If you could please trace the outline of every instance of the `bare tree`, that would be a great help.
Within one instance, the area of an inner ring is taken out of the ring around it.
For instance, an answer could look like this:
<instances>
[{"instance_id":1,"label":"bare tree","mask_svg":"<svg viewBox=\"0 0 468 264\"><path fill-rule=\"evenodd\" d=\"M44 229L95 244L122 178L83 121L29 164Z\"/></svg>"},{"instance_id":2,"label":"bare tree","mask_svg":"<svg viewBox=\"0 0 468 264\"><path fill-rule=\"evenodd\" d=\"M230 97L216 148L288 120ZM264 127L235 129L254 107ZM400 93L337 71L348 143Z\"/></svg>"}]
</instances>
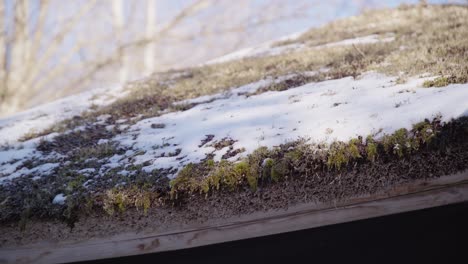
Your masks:
<instances>
[{"instance_id":1,"label":"bare tree","mask_svg":"<svg viewBox=\"0 0 468 264\"><path fill-rule=\"evenodd\" d=\"M0 91L2 95L0 103L0 113L4 113L13 112L24 107L26 102L38 94L44 87L52 82L59 75L66 64L71 60L72 53L64 58L57 58L58 51L62 46L64 40L67 35L80 21L82 17L92 9L96 1L90 0L84 5L72 16L64 22L55 34L47 35L44 21L51 10L51 2L46 0L36 2L38 6L36 17L36 23L32 24L32 9L28 1L19 0L14 2L12 18L7 25L2 25L2 33L0 38L2 45L0 58L3 66L1 74L2 78L2 84ZM6 17L5 7L2 0L2 18Z\"/></svg>"},{"instance_id":2,"label":"bare tree","mask_svg":"<svg viewBox=\"0 0 468 264\"><path fill-rule=\"evenodd\" d=\"M130 79L139 78L158 70L198 63L267 37L266 31L252 30L277 21L296 18L302 6L296 4L297 10L287 9L285 3L279 0L274 0L262 5L252 5L256 0L223 1L207 0L195 0L188 2L163 20L157 18L164 3L159 0L135 1L113 0L102 1L92 0L79 0L71 2L56 0L16 0L13 4L13 11L10 15L5 1L0 1L0 46L0 116L52 99L68 94L108 83L121 84Z\"/></svg>"},{"instance_id":3,"label":"bare tree","mask_svg":"<svg viewBox=\"0 0 468 264\"><path fill-rule=\"evenodd\" d=\"M122 46L125 29L124 27L125 25L124 0L111 0L112 9L113 13L113 27L116 37L117 45ZM128 78L128 54L124 49L120 49L117 57L119 60L120 65L119 76L119 83L124 83Z\"/></svg>"},{"instance_id":4,"label":"bare tree","mask_svg":"<svg viewBox=\"0 0 468 264\"><path fill-rule=\"evenodd\" d=\"M156 0L147 0L146 12L146 27L145 38L150 39L156 35ZM155 70L155 54L156 46L153 40L146 45L144 54L145 74L152 74Z\"/></svg>"},{"instance_id":5,"label":"bare tree","mask_svg":"<svg viewBox=\"0 0 468 264\"><path fill-rule=\"evenodd\" d=\"M0 19L0 33L0 61L1 65L0 66L0 103L4 102L7 96L7 82L6 78L7 70L6 49L7 43L7 37L5 21L5 14L6 14L4 1L0 1ZM1 112L2 108L0 106L0 114Z\"/></svg>"}]
</instances>

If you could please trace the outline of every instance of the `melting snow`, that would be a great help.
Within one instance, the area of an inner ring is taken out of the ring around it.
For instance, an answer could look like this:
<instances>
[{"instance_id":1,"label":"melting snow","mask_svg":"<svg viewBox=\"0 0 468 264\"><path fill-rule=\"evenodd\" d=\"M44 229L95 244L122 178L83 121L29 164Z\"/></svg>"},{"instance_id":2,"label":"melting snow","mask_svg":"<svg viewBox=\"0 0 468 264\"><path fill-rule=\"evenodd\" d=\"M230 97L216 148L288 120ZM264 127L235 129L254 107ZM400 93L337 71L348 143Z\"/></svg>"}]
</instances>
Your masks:
<instances>
[{"instance_id":1,"label":"melting snow","mask_svg":"<svg viewBox=\"0 0 468 264\"><path fill-rule=\"evenodd\" d=\"M4 183L5 181L9 181L15 178L26 175L35 174L34 179L36 180L43 176L49 175L53 169L59 166L59 163L48 163L42 164L31 169L24 167L18 170L15 169L21 165L22 165L24 160L21 160L12 164L5 164L7 165L2 164L0 167L0 175L8 175L0 178L0 185Z\"/></svg>"},{"instance_id":2,"label":"melting snow","mask_svg":"<svg viewBox=\"0 0 468 264\"><path fill-rule=\"evenodd\" d=\"M272 41L253 47L246 48L223 56L207 62L207 64L213 64L220 63L252 57L273 56L281 54L287 52L291 52L295 50L310 48L320 48L341 46L345 46L357 44L372 44L380 42L390 42L395 40L394 34L390 34L383 36L376 34L366 36L347 39L331 43L310 47L303 43L294 43L285 45L277 46L274 45L279 41ZM292 40L297 39L299 35L295 34L288 39Z\"/></svg>"},{"instance_id":3,"label":"melting snow","mask_svg":"<svg viewBox=\"0 0 468 264\"><path fill-rule=\"evenodd\" d=\"M215 154L214 159L219 161L228 148L217 150L209 143L228 138L235 140L234 149L246 149L231 160L247 154L261 146L272 147L302 137L315 141L348 140L359 135L364 136L377 132L382 129L382 133L390 133L402 127L409 128L417 122L440 115L447 121L452 118L467 114L468 104L468 92L467 85L452 85L442 88L422 88L422 82L427 79L414 79L405 84L395 85L395 78L375 73L367 73L356 81L352 77L309 84L282 92L268 92L247 98L243 95L234 93L228 98L222 98L203 104L198 105L187 111L170 113L157 117L143 120L130 127L128 131L114 139L131 148L136 152L143 150L145 154L134 156L135 164L150 163L144 170L149 171L158 168L179 168L191 162L198 162L205 158L207 154ZM214 135L212 141L200 147L202 140L206 139L207 135ZM151 124L165 124L164 129L153 129Z\"/></svg>"},{"instance_id":4,"label":"melting snow","mask_svg":"<svg viewBox=\"0 0 468 264\"><path fill-rule=\"evenodd\" d=\"M392 35L387 36L383 38L380 37L382 36L375 34L374 34L362 37L358 37L350 39L346 39L341 41L330 43L329 43L322 45L316 46L316 48L327 47L344 46L348 45L361 44L372 44L380 42L390 42L395 40L395 37Z\"/></svg>"},{"instance_id":5,"label":"melting snow","mask_svg":"<svg viewBox=\"0 0 468 264\"><path fill-rule=\"evenodd\" d=\"M445 121L468 114L468 84L456 84L441 88L422 88L422 83L430 78L414 78L403 84L395 84L396 78L370 72L355 80L351 77L308 84L284 91L270 91L258 95L246 96L264 86L283 79L267 79L237 88L226 93L187 100L180 103L198 103L195 107L183 112L174 112L142 120L131 126L123 133L111 139L129 148L125 154L113 156L101 162L105 162L98 172L83 168L81 172L85 174L102 174L110 169L129 164L145 164L144 170L149 172L155 169L170 168L177 170L190 163L196 163L212 154L217 162L230 152L230 160L237 160L261 146L273 147L303 137L313 142L331 142L335 140L348 140L353 137L380 133L391 133L402 127L411 128L412 124L441 115ZM44 160L49 157L58 157L58 153L45 154L35 150L39 139L35 139L22 143L16 143L0 150L0 185L16 177L33 174L36 178L50 173L59 163L48 163L29 169L25 167L18 169L26 158L38 158ZM230 141L232 149L228 146L214 148L214 144L224 140ZM11 127L22 127L10 120ZM102 116L98 122L102 122L108 116ZM126 175L128 171L123 171L119 174ZM2 129L0 133L7 133Z\"/></svg>"},{"instance_id":6,"label":"melting snow","mask_svg":"<svg viewBox=\"0 0 468 264\"><path fill-rule=\"evenodd\" d=\"M304 33L309 30L305 30L303 31L297 32L287 36L282 37L272 41L268 41L256 46L242 49L225 55L209 61L205 64L214 64L237 60L249 57L253 57L273 55L277 55L287 51L296 50L305 46L302 44L294 43L289 45L275 46L276 43L283 41L293 41L297 39Z\"/></svg>"},{"instance_id":7,"label":"melting snow","mask_svg":"<svg viewBox=\"0 0 468 264\"><path fill-rule=\"evenodd\" d=\"M52 203L54 204L63 205L65 203L66 197L63 193L59 193L61 194L56 195L53 200Z\"/></svg>"},{"instance_id":8,"label":"melting snow","mask_svg":"<svg viewBox=\"0 0 468 264\"><path fill-rule=\"evenodd\" d=\"M47 175L59 164L44 164L35 168L29 169L24 167L18 171L18 169L26 159L44 159L58 157L58 153L53 153L46 155L35 150L40 140L48 140L56 136L58 133L52 133L41 138L36 138L23 142L18 141L21 137L30 132L39 132L44 130L56 123L79 114L88 109L93 105L105 106L111 103L117 98L126 94L120 86L112 89L100 89L92 91L88 91L33 108L6 118L0 119L0 185L4 182L27 174L36 173L35 180L41 177L37 175ZM79 127L74 130L84 129ZM102 115L101 119L107 117Z\"/></svg>"},{"instance_id":9,"label":"melting snow","mask_svg":"<svg viewBox=\"0 0 468 264\"><path fill-rule=\"evenodd\" d=\"M127 93L123 92L121 86L110 89L99 89L85 92L45 104L33 108L6 118L0 119L0 145L13 143L29 132L39 132L44 130L56 123L74 116L78 115L85 110L89 110L92 105L102 106L110 104L117 98L125 95Z\"/></svg>"}]
</instances>

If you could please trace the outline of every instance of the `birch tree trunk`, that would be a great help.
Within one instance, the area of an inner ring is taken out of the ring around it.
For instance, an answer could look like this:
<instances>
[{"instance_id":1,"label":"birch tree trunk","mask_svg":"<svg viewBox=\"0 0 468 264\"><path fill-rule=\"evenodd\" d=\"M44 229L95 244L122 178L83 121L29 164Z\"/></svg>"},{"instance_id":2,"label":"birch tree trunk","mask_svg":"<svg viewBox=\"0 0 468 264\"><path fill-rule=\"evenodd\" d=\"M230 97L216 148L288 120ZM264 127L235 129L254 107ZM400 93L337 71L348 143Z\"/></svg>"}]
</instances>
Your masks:
<instances>
[{"instance_id":1,"label":"birch tree trunk","mask_svg":"<svg viewBox=\"0 0 468 264\"><path fill-rule=\"evenodd\" d=\"M113 21L114 31L116 32L118 45L123 45L124 39L124 29L125 21L124 4L124 0L112 0ZM128 79L128 59L125 50L121 50L119 56L120 65L119 74L119 83L124 84Z\"/></svg>"},{"instance_id":2,"label":"birch tree trunk","mask_svg":"<svg viewBox=\"0 0 468 264\"><path fill-rule=\"evenodd\" d=\"M154 39L156 32L156 0L147 0L147 4L146 9L147 9L146 20L146 24L145 39ZM156 48L155 41L149 41L145 48L144 55L144 59L145 75L151 75L155 70L155 50Z\"/></svg>"},{"instance_id":3,"label":"birch tree trunk","mask_svg":"<svg viewBox=\"0 0 468 264\"><path fill-rule=\"evenodd\" d=\"M7 96L7 91L8 93L6 80L7 68L7 63L6 58L7 46L6 27L4 19L6 14L5 9L4 1L0 1L0 19L0 33L0 113L3 112L2 107Z\"/></svg>"},{"instance_id":4,"label":"birch tree trunk","mask_svg":"<svg viewBox=\"0 0 468 264\"><path fill-rule=\"evenodd\" d=\"M30 53L28 37L29 33L29 1L16 1L14 4L14 27L13 40L11 44L11 51L8 63L7 64L8 69L6 79L8 89L7 93L15 93L15 95L10 103L10 108L16 109L21 107L21 98L27 96L28 91L26 83L21 80L25 78L24 73L24 67L29 59Z\"/></svg>"}]
</instances>

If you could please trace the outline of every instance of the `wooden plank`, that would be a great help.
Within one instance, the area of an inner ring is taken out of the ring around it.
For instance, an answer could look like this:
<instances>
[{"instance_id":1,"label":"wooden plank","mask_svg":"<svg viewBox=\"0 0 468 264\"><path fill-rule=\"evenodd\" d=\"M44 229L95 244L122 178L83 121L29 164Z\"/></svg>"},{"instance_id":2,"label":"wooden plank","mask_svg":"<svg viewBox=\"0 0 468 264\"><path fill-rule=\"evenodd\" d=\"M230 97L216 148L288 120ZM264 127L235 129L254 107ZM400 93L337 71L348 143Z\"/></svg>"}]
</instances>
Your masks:
<instances>
[{"instance_id":1,"label":"wooden plank","mask_svg":"<svg viewBox=\"0 0 468 264\"><path fill-rule=\"evenodd\" d=\"M293 207L286 210L267 213L260 215L242 217L234 220L227 219L224 223L216 226L202 226L181 230L173 230L162 233L144 234L145 235L126 234L111 238L104 238L91 242L90 241L50 243L14 248L8 248L0 249L0 263L51 263L90 260L165 251L181 249L281 233L375 217L450 204L468 201L468 172L427 181L419 181L392 189L388 192L366 197L354 198L331 207L325 204L304 204Z\"/></svg>"}]
</instances>

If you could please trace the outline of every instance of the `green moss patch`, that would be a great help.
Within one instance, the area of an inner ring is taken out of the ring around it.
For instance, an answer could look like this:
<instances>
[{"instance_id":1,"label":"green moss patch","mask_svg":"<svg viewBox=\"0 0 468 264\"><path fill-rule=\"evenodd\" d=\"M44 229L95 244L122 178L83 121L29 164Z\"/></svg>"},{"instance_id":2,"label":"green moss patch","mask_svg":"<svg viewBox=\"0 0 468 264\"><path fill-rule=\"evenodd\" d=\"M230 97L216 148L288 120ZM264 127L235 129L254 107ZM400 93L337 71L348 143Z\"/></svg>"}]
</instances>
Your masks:
<instances>
[{"instance_id":1,"label":"green moss patch","mask_svg":"<svg viewBox=\"0 0 468 264\"><path fill-rule=\"evenodd\" d=\"M240 162L235 163L224 160L219 163L212 163L205 171L206 166L198 164L191 164L183 169L177 178L171 181L171 193L181 194L185 192L206 194L221 189L237 190L247 188L254 192L264 183L273 183L286 179L291 175L297 174L297 169L311 161L317 170L321 171L325 170L330 171L345 172L358 164L387 160L388 161L409 158L422 149L431 149L439 151L447 151L447 137L453 137L446 133L455 133L459 138L451 139L458 142L467 138L468 118L463 118L445 126L441 125L440 119L436 118L430 122L428 120L415 124L410 131L403 128L377 139L371 136L367 137L365 141L361 138L354 138L347 142L335 142L330 145L322 144L309 144L302 140L271 149L264 147L259 148ZM457 127L458 132L452 131L453 126ZM180 196L172 196L174 200Z\"/></svg>"},{"instance_id":2,"label":"green moss patch","mask_svg":"<svg viewBox=\"0 0 468 264\"><path fill-rule=\"evenodd\" d=\"M344 142L335 142L330 145L324 144L310 144L305 138L272 148L261 147L239 162L232 162L225 160L217 162L209 158L200 163L190 164L183 168L173 180L169 181L166 176L175 171L156 171L149 173L143 171L141 166L118 167L99 177L79 173L80 161L70 163L58 168L55 174L37 180L27 177L21 177L13 180L11 184L0 186L0 208L2 212L0 223L15 223L27 228L27 223L36 219L60 219L66 221L71 227L79 219L90 214L102 214L116 217L134 209L143 216L153 212L157 214L158 208L176 208L187 211L187 206L198 199L209 199L220 195L235 196L239 193L258 195L275 186L288 186L297 182L317 182L313 189L324 199L329 196L327 189L336 184L336 180L345 175L353 175L362 169L370 173L375 170L383 173L380 177L386 177L383 168L402 168L416 160L423 160L427 157L431 157L431 166L438 166L437 156L442 165L450 161L450 168L442 171L461 171L468 168L463 160L468 159L468 118L464 117L444 124L437 118L431 121L427 120L416 124L410 129L400 129L391 134L378 137L357 138ZM63 193L67 197L65 205L52 204L52 199L59 193ZM405 176L418 177L417 170L413 169L393 175L391 179ZM373 179L359 177L355 179L355 184ZM127 175L118 174L124 169L128 171ZM99 152L95 155L107 155L107 151Z\"/></svg>"},{"instance_id":3,"label":"green moss patch","mask_svg":"<svg viewBox=\"0 0 468 264\"><path fill-rule=\"evenodd\" d=\"M36 180L31 177L20 177L8 185L0 186L0 221L27 223L28 219L65 219L71 223L88 213L118 216L126 211L135 209L144 214L162 207L187 209L185 205L188 201L241 193L256 195L273 186L305 186L308 179L314 179L315 191L321 193L323 198L354 194L352 190L327 196L327 192L344 177L364 168L370 171L386 169L403 168L418 158L419 162L430 156L435 164L454 165L449 168L437 167L435 171L460 171L467 168L468 119L463 117L443 125L439 119L417 123L410 129L402 128L389 135L355 138L345 142L335 142L331 144L310 144L303 139L272 148L262 147L238 162L231 162L226 159L244 150L232 148L234 141L228 138L215 141L211 135L201 142L201 146L212 146L217 149L230 148L223 160L216 162L209 157L201 163L189 165L179 171L178 176L169 182L166 176L174 174L175 170L144 172L141 165L114 168L97 178L78 171L91 167L97 171L101 168L100 160L127 151L112 143L98 144L99 140L111 139L120 132L119 123L131 124L142 119L173 111L185 111L196 104L173 104L178 101L221 92L265 79L276 80L249 96L268 91L282 91L308 83L351 76L357 78L361 73L372 70L400 77L398 82L402 82L408 77L428 73L434 76L443 76L424 83L424 87L440 87L455 83L466 83L468 79L468 6L441 6L413 7L368 12L359 17L342 20L308 32L295 41L305 43L309 48L272 56L258 57L155 74L152 78L128 85L129 95L108 106L95 109L59 123L44 131L30 133L22 139L26 140L55 132L62 133L49 141L41 141L37 149L46 153L56 152L67 156L66 160L56 160L62 164L53 175ZM330 42L373 34L385 35L390 32L396 40L355 46L313 47ZM65 205L54 205L51 200L61 192L68 197ZM400 174L394 172L395 177L420 177L414 170L406 169ZM364 179L349 176L349 186L359 185ZM103 113L112 116L103 124L94 124ZM162 124L154 124L153 129L164 129ZM118 174L125 170L129 175ZM70 131L81 126L85 128ZM306 75L313 71L316 75ZM87 186L89 180L95 181ZM294 185L299 180L302 184Z\"/></svg>"}]
</instances>

